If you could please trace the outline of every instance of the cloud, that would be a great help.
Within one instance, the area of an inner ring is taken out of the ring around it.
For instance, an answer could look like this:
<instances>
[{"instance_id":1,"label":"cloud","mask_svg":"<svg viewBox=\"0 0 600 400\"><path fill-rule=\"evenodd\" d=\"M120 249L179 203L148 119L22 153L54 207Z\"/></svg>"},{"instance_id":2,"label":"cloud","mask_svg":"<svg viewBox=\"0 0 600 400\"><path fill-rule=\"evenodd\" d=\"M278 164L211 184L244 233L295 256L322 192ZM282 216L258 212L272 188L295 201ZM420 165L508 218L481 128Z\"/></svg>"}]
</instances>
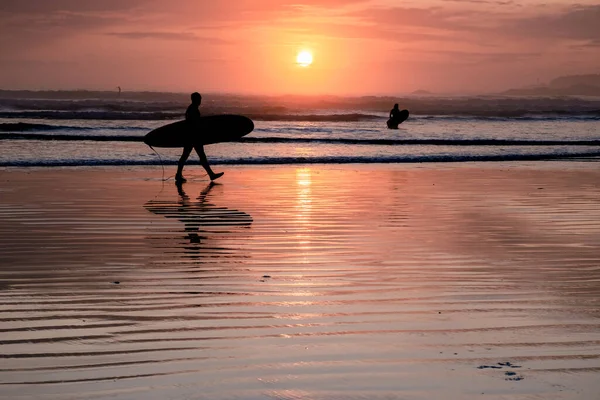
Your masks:
<instances>
[{"instance_id":1,"label":"cloud","mask_svg":"<svg viewBox=\"0 0 600 400\"><path fill-rule=\"evenodd\" d=\"M597 48L600 48L600 38L598 39L581 41L577 43L573 44L572 43L569 47L572 49L581 51L594 50Z\"/></svg>"},{"instance_id":2,"label":"cloud","mask_svg":"<svg viewBox=\"0 0 600 400\"><path fill-rule=\"evenodd\" d=\"M167 2L156 2L144 9L144 13L151 13L164 22L171 24L176 23L187 25L199 26L207 24L211 26L223 26L241 28L258 24L271 24L285 18L291 18L306 14L321 15L333 12L338 13L350 7L368 3L369 0L238 0L234 2L182 0L171 0Z\"/></svg>"},{"instance_id":3,"label":"cloud","mask_svg":"<svg viewBox=\"0 0 600 400\"><path fill-rule=\"evenodd\" d=\"M576 5L565 7L543 7L544 12L541 16L540 6L516 12L512 7L510 12L494 9L488 9L484 12L469 8L431 7L427 8L403 7L375 7L353 12L352 16L371 26L375 27L375 31L404 32L417 32L422 35L431 35L434 40L445 40L439 36L446 35L446 40L478 43L483 46L487 43L505 41L506 45L521 40L531 40L539 42L551 42L562 39L569 40L597 40L600 36L600 5ZM462 3L478 2L481 0L455 0ZM500 2L506 5L512 5L512 2Z\"/></svg>"},{"instance_id":4,"label":"cloud","mask_svg":"<svg viewBox=\"0 0 600 400\"><path fill-rule=\"evenodd\" d=\"M543 54L539 52L514 52L506 51L490 52L451 50L438 50L416 49L410 49L405 51L406 54L428 55L436 58L441 59L445 62L451 61L457 64L471 65L486 64L493 64L512 63L524 61L528 61L539 57Z\"/></svg>"},{"instance_id":5,"label":"cloud","mask_svg":"<svg viewBox=\"0 0 600 400\"><path fill-rule=\"evenodd\" d=\"M143 5L149 1L145 0L99 0L95 1L73 0L2 0L0 3L0 12L11 13L21 13L30 15L37 14L44 14L67 11L72 12L112 12L128 10Z\"/></svg>"},{"instance_id":6,"label":"cloud","mask_svg":"<svg viewBox=\"0 0 600 400\"><path fill-rule=\"evenodd\" d=\"M506 5L515 6L519 6L520 8L520 5L515 3L514 1L509 0L505 1L497 0L445 0L446 2L461 3L475 4L484 5L495 5L508 6Z\"/></svg>"},{"instance_id":7,"label":"cloud","mask_svg":"<svg viewBox=\"0 0 600 400\"><path fill-rule=\"evenodd\" d=\"M359 40L381 40L402 43L431 40L444 40L448 38L443 35L430 32L420 32L403 27L398 27L379 24L370 24L334 23L319 22L321 23L295 23L293 28L287 28L289 32L294 32L300 34L310 34L332 38Z\"/></svg>"},{"instance_id":8,"label":"cloud","mask_svg":"<svg viewBox=\"0 0 600 400\"><path fill-rule=\"evenodd\" d=\"M17 31L36 31L51 34L62 30L83 31L130 24L129 31L151 32L150 26L157 26L155 37L166 40L194 40L184 34L162 34L177 25L185 29L206 27L235 29L267 23L273 25L305 15L315 19L314 24L329 24L331 33L340 28L339 36L356 37L348 23L343 19L355 18L363 23L357 25L357 32L365 37L385 39L390 32L406 33L415 28L423 29L420 35L432 35L444 32L448 33L510 37L521 36L543 40L548 38L585 39L593 40L600 37L600 5L575 5L564 7L517 4L510 0L447 0L435 7L373 6L372 2L365 0L239 0L234 3L176 0L161 2L146 0L104 0L100 1L64 0L1 0L0 8L0 33L6 33L11 29ZM528 8L517 12L517 8Z\"/></svg>"},{"instance_id":9,"label":"cloud","mask_svg":"<svg viewBox=\"0 0 600 400\"><path fill-rule=\"evenodd\" d=\"M13 33L17 36L40 34L39 40L49 41L65 33L72 34L89 32L94 30L112 28L111 33L123 30L137 32L150 32L156 30L156 34L141 35L133 34L128 38L154 38L168 40L194 40L184 34L171 35L162 32L171 32L175 26L184 31L205 29L212 29L235 32L262 24L272 24L284 18L313 11L339 10L345 6L363 3L367 0L238 0L234 3L212 2L189 0L171 0L167 2L148 0L100 0L96 1L68 0L0 0L0 35Z\"/></svg>"},{"instance_id":10,"label":"cloud","mask_svg":"<svg viewBox=\"0 0 600 400\"><path fill-rule=\"evenodd\" d=\"M586 43L580 46L583 47L600 47L600 39L593 39L595 40L591 40Z\"/></svg>"},{"instance_id":11,"label":"cloud","mask_svg":"<svg viewBox=\"0 0 600 400\"><path fill-rule=\"evenodd\" d=\"M101 74L120 76L129 64L138 66L141 60L149 57L148 70L161 70L173 60L178 60L177 69L203 70L206 76L219 76L226 67L235 70L254 66L253 74L272 75L293 56L288 54L294 46L312 46L323 66L338 70L338 64L351 68L357 76L373 66L391 65L390 72L401 68L418 73L425 79L435 75L443 82L450 76L467 74L461 68L488 76L492 70L509 76L527 65L529 73L537 75L539 70L554 71L592 65L595 52L600 46L600 6L597 0L578 0L579 5L569 4L564 0L553 0L544 5L542 0L517 1L505 0L291 0L237 0L233 2L197 0L0 0L0 47L15 60L61 59L78 61L91 70L106 60L106 65L115 69ZM377 81L369 72L363 79ZM180 73L171 80L184 79ZM243 61L229 62L236 57ZM199 60L187 60L198 55ZM450 75L448 67L455 68Z\"/></svg>"},{"instance_id":12,"label":"cloud","mask_svg":"<svg viewBox=\"0 0 600 400\"><path fill-rule=\"evenodd\" d=\"M129 32L112 32L106 33L106 35L113 36L125 39L141 40L145 39L164 40L187 41L197 41L215 44L230 44L231 42L220 38L200 37L193 33L189 32L179 32L143 31L133 31Z\"/></svg>"},{"instance_id":13,"label":"cloud","mask_svg":"<svg viewBox=\"0 0 600 400\"><path fill-rule=\"evenodd\" d=\"M472 18L480 13L470 10L455 10L437 7L421 8L394 7L392 8L373 8L355 12L353 15L371 24L392 26L398 28L414 27L425 28L440 30L459 30L472 29L481 19Z\"/></svg>"},{"instance_id":14,"label":"cloud","mask_svg":"<svg viewBox=\"0 0 600 400\"><path fill-rule=\"evenodd\" d=\"M559 39L574 39L597 40L600 36L600 5L584 6L576 6L571 7L562 13L558 13L521 19L517 20L508 26L509 28L508 33L515 35L522 35L533 36L538 38Z\"/></svg>"}]
</instances>

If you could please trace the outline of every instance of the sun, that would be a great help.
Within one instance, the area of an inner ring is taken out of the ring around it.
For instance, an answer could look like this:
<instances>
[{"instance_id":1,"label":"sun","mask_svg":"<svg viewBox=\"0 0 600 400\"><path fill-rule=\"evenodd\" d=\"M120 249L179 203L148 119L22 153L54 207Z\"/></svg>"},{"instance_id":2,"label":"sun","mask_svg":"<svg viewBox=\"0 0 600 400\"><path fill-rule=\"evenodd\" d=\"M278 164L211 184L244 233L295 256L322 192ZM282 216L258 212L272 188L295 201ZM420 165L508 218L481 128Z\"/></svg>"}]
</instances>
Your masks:
<instances>
[{"instance_id":1,"label":"sun","mask_svg":"<svg viewBox=\"0 0 600 400\"><path fill-rule=\"evenodd\" d=\"M313 60L312 54L310 52L306 51L303 51L299 52L296 58L296 62L301 66L303 67L307 67L312 64Z\"/></svg>"}]
</instances>

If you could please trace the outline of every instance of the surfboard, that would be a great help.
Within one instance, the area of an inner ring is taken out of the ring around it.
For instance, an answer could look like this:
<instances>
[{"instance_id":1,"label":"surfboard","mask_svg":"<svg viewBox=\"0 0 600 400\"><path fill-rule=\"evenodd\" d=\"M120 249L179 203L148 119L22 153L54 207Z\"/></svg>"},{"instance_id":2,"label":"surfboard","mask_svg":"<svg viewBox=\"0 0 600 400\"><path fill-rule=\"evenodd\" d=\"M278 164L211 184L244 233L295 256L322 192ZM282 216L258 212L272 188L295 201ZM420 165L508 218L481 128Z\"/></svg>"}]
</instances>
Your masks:
<instances>
[{"instance_id":1,"label":"surfboard","mask_svg":"<svg viewBox=\"0 0 600 400\"><path fill-rule=\"evenodd\" d=\"M409 116L409 111L405 109L399 112L399 118L394 120L390 118L390 119L387 120L387 125L389 129L398 129L398 125L405 121Z\"/></svg>"},{"instance_id":2,"label":"surfboard","mask_svg":"<svg viewBox=\"0 0 600 400\"><path fill-rule=\"evenodd\" d=\"M244 116L238 115L227 114L223 115L218 115L201 117L198 125L194 127L188 122L184 120L168 124L153 130L146 134L143 142L152 147L181 147L198 144L205 145L217 143L235 141L248 134L254 129L254 124L252 120Z\"/></svg>"}]
</instances>

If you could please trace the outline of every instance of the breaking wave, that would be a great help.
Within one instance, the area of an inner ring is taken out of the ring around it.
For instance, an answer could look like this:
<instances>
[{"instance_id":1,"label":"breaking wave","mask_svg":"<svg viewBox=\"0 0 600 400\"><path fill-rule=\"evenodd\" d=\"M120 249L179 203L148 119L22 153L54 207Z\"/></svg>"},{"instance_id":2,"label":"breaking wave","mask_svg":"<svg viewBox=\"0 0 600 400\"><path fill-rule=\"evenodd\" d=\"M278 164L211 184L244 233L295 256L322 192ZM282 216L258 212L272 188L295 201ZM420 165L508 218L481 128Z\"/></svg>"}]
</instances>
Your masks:
<instances>
[{"instance_id":1,"label":"breaking wave","mask_svg":"<svg viewBox=\"0 0 600 400\"><path fill-rule=\"evenodd\" d=\"M216 165L284 165L307 164L366 164L389 163L433 163L478 162L522 161L567 160L589 160L598 161L600 157L600 151L594 152L553 153L525 154L481 155L412 155L372 157L348 156L296 157L261 157L245 158L211 159L211 164ZM87 159L54 160L40 161L0 161L0 167L59 167L82 166L142 166L177 165L177 160L158 159L152 160L98 159L91 160ZM189 164L198 164L198 162L191 160Z\"/></svg>"},{"instance_id":2,"label":"breaking wave","mask_svg":"<svg viewBox=\"0 0 600 400\"><path fill-rule=\"evenodd\" d=\"M413 145L449 146L600 146L600 139L596 140L535 140L513 139L361 139L339 138L328 138L322 137L318 138L282 137L243 137L236 142L241 143L273 143L282 144L307 143L320 144L318 143L349 145L367 145L390 146ZM92 141L143 142L143 135L87 135L63 134L17 133L0 133L0 140L27 140L50 141Z\"/></svg>"},{"instance_id":3,"label":"breaking wave","mask_svg":"<svg viewBox=\"0 0 600 400\"><path fill-rule=\"evenodd\" d=\"M207 95L201 109L204 115L225 114L242 114L256 120L271 121L356 121L385 118L393 103L399 103L401 108L410 110L411 117L437 116L480 118L537 118L600 117L600 99L573 97L541 97L537 98L496 96L450 97L383 97L371 96L348 98L327 96L308 98L290 96L278 97L220 95ZM182 118L189 102L187 95L170 93L132 93L118 99L114 94L89 92L17 93L0 91L0 118L48 118L64 120L73 119L130 120L160 120Z\"/></svg>"}]
</instances>

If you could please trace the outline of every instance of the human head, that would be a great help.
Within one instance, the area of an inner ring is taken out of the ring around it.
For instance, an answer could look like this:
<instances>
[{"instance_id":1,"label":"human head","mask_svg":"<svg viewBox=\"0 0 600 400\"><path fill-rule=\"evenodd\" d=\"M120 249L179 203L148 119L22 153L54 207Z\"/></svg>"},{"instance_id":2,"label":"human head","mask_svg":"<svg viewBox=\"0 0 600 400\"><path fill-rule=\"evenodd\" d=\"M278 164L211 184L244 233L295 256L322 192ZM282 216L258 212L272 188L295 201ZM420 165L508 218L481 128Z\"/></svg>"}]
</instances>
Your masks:
<instances>
[{"instance_id":1,"label":"human head","mask_svg":"<svg viewBox=\"0 0 600 400\"><path fill-rule=\"evenodd\" d=\"M199 105L201 104L202 97L201 96L198 92L195 92L191 94L191 98L192 104Z\"/></svg>"},{"instance_id":2,"label":"human head","mask_svg":"<svg viewBox=\"0 0 600 400\"><path fill-rule=\"evenodd\" d=\"M399 105L397 102L395 105L394 103L394 109L398 109Z\"/></svg>"}]
</instances>

